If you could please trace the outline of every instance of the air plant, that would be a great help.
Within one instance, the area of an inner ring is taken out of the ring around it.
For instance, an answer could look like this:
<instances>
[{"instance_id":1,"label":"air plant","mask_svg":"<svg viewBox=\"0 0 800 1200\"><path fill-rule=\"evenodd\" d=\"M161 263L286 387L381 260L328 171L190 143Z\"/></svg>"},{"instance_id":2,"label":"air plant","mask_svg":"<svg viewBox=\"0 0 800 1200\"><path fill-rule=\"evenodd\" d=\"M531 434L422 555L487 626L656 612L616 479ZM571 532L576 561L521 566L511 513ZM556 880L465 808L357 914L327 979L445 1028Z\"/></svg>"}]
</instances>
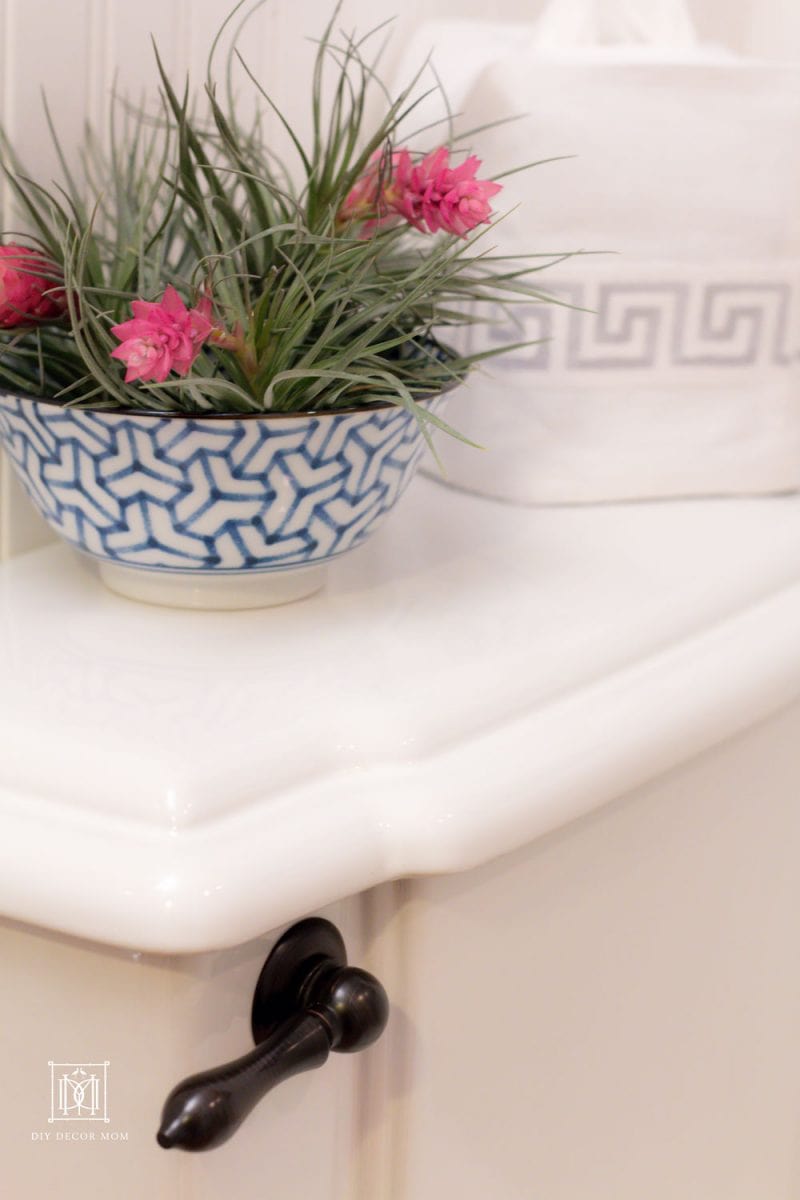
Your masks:
<instances>
[{"instance_id":1,"label":"air plant","mask_svg":"<svg viewBox=\"0 0 800 1200\"><path fill-rule=\"evenodd\" d=\"M229 56L227 86L215 85L214 70L221 29L210 52L203 115L188 88L176 89L155 49L160 73L160 107L155 115L114 96L107 145L89 129L77 167L68 163L48 114L64 178L48 187L28 177L6 137L0 159L29 232L6 235L0 248L0 384L14 391L79 407L173 413L326 411L390 403L410 407L423 422L442 423L418 402L462 381L479 360L512 348L501 343L478 355L457 351L447 339L465 325L492 318L514 303L549 300L535 285L535 275L553 259L549 254L509 258L490 249L500 180L483 177L481 160L466 148L477 130L456 136L449 122L447 140L421 152L404 132L419 104L422 70L393 98L379 80L373 38L335 33L338 5L318 44L311 91L312 136L304 145L235 47ZM231 97L230 74L236 68L256 94L256 118L244 127ZM268 113L285 127L293 161L280 160L264 133ZM382 116L368 120L373 94L382 99Z\"/></svg>"}]
</instances>

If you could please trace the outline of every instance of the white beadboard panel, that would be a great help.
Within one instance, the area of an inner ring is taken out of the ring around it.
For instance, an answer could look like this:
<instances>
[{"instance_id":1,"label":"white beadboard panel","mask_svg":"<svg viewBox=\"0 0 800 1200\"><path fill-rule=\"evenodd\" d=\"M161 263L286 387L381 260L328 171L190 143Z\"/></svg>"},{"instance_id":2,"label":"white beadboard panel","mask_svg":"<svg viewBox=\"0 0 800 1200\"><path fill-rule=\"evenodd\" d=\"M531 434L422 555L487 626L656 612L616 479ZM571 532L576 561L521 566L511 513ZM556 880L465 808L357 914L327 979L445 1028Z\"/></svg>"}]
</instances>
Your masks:
<instances>
[{"instance_id":1,"label":"white beadboard panel","mask_svg":"<svg viewBox=\"0 0 800 1200\"><path fill-rule=\"evenodd\" d=\"M70 0L69 4L54 4L47 0L6 0L6 37L3 49L3 76L5 91L4 124L25 166L39 178L49 180L57 175L57 156L48 136L41 98L44 89L59 135L67 152L78 142L91 103L96 103L99 92L96 75L104 71L105 55L92 61L94 23L91 17L99 11L89 0Z\"/></svg>"},{"instance_id":2,"label":"white beadboard panel","mask_svg":"<svg viewBox=\"0 0 800 1200\"><path fill-rule=\"evenodd\" d=\"M53 117L67 153L77 143L92 103L99 103L99 91L92 65L102 72L105 57L94 44L96 8L90 0L70 0L70 4L55 4L47 0L5 0L0 11L2 34L2 102L0 117L27 169L38 178L51 179L57 172L57 156L49 138L41 101L41 89L45 88ZM0 558L40 545L50 536L18 486L7 464L0 462ZM2 225L4 232L22 227L5 186L2 193Z\"/></svg>"},{"instance_id":3,"label":"white beadboard panel","mask_svg":"<svg viewBox=\"0 0 800 1200\"><path fill-rule=\"evenodd\" d=\"M37 178L52 179L57 173L57 156L48 135L41 100L41 88L45 89L53 117L67 153L77 143L92 103L100 103L96 72L104 69L105 57L94 44L96 8L90 0L70 0L70 4L55 4L47 0L5 0L2 9L2 121L27 169ZM0 558L43 544L50 536L5 464L0 464ZM3 229L7 231L23 227L6 188L3 192Z\"/></svg>"},{"instance_id":4,"label":"white beadboard panel","mask_svg":"<svg viewBox=\"0 0 800 1200\"><path fill-rule=\"evenodd\" d=\"M157 85L157 71L151 38L156 42L166 69L173 77L180 78L185 74L188 64L188 44L190 24L189 3L182 0L140 0L135 4L117 2L105 3L107 16L106 29L106 49L107 69L121 93L136 99L144 91L153 93Z\"/></svg>"}]
</instances>

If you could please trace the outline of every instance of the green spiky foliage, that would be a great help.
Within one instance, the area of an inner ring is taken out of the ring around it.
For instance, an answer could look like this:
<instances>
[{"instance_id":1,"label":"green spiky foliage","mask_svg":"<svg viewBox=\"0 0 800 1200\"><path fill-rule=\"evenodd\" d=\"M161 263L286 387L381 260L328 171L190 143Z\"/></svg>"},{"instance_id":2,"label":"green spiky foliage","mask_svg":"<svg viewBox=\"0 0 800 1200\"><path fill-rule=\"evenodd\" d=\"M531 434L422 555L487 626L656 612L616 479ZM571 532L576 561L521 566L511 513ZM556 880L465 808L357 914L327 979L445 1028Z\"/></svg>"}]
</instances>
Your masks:
<instances>
[{"instance_id":1,"label":"green spiky foliage","mask_svg":"<svg viewBox=\"0 0 800 1200\"><path fill-rule=\"evenodd\" d=\"M419 95L421 71L398 96L390 97L379 80L371 38L335 33L337 10L318 44L312 90L312 137L304 146L236 50L229 56L226 86L217 88L212 75L220 34L212 48L205 94L206 116L199 120L188 87L176 91L155 49L161 78L161 109L154 117L115 98L106 150L97 135L88 131L76 173L60 150L63 185L47 189L27 176L4 138L1 163L31 233L27 239L62 267L69 313L61 323L0 331L0 383L24 393L58 399L68 405L170 412L320 411L393 401L411 408L424 420L440 423L416 402L460 382L479 359L511 348L501 345L481 354L458 353L448 346L447 332L474 322L477 313L548 298L534 283L553 255L508 258L492 253L491 225L468 237L420 235L401 223L366 230L340 220L341 205L378 151L391 150L425 94ZM212 298L217 325L238 336L207 343L186 378L171 376L162 383L123 382L124 368L109 356L117 344L110 327L129 318L133 299L157 300L171 283L190 305L201 295ZM229 74L235 66L258 95L259 116L245 129L237 119ZM266 141L264 115L273 114L286 130L294 163L280 160ZM373 93L380 95L384 114L371 126L366 116ZM449 145L461 147L479 130L456 137L450 130Z\"/></svg>"}]
</instances>

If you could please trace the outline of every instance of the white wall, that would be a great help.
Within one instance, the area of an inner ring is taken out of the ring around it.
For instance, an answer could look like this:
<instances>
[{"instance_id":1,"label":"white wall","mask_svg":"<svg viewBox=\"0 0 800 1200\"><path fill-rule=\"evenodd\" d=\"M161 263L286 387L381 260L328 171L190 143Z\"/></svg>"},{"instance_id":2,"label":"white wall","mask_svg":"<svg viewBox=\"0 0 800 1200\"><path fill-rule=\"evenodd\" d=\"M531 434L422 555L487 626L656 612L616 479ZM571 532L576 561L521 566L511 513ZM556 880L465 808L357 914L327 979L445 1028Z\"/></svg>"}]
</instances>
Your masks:
<instances>
[{"instance_id":1,"label":"white wall","mask_svg":"<svg viewBox=\"0 0 800 1200\"><path fill-rule=\"evenodd\" d=\"M135 95L156 80L149 34L155 35L169 71L180 78L188 69L198 85L203 79L207 45L228 5L221 0L45 0L0 0L0 119L34 175L47 177L54 161L41 113L40 88L45 87L66 147L75 142L87 117L101 128L105 122L108 93L116 75L118 88ZM314 48L306 39L321 30L331 10L333 0L270 0L251 26L243 43L248 61L293 119L302 123L307 113L307 66ZM690 8L702 35L740 50L800 58L800 4L795 0L691 0ZM507 21L531 20L544 8L542 0L463 0L346 0L342 22L365 30L398 13L394 45L398 48L421 20L439 17L486 18ZM34 544L44 535L0 463L0 557ZM0 187L0 227L8 229L8 186Z\"/></svg>"}]
</instances>

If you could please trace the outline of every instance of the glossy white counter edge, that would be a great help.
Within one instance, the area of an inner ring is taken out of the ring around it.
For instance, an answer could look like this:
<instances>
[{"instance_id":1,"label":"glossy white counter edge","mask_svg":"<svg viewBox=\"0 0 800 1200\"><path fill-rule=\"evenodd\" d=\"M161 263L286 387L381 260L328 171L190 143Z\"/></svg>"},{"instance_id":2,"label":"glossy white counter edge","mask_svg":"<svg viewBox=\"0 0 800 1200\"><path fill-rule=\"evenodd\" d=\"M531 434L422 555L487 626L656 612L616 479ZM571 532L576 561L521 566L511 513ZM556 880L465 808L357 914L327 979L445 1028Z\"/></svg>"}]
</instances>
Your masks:
<instances>
[{"instance_id":1,"label":"glossy white counter edge","mask_svg":"<svg viewBox=\"0 0 800 1200\"><path fill-rule=\"evenodd\" d=\"M795 585L674 646L452 748L409 764L345 771L288 793L278 813L271 805L267 838L259 805L180 831L150 830L134 821L114 820L114 835L125 840L125 858L107 854L109 816L1 794L0 909L7 916L103 942L161 953L191 953L237 944L342 897L387 880L415 874L459 871L485 862L607 802L789 704L800 692L800 585ZM63 872L65 860L83 865L78 883Z\"/></svg>"}]
</instances>

